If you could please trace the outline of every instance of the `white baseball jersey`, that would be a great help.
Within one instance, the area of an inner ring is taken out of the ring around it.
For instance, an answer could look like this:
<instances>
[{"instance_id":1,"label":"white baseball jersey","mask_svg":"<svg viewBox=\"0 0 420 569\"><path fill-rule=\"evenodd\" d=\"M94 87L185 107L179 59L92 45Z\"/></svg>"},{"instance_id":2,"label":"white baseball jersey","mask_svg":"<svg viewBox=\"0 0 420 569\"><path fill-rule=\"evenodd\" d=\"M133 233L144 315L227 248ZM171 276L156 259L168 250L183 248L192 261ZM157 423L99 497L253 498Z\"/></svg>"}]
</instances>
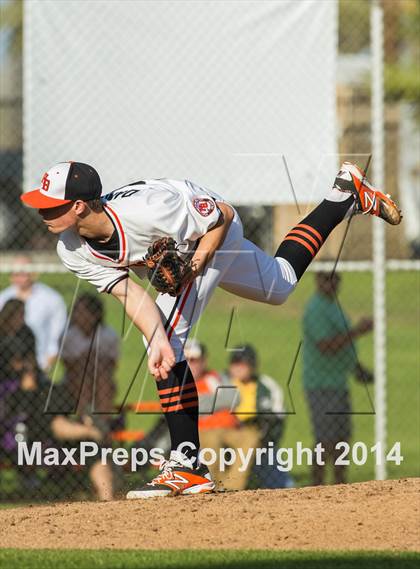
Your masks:
<instances>
[{"instance_id":1,"label":"white baseball jersey","mask_svg":"<svg viewBox=\"0 0 420 569\"><path fill-rule=\"evenodd\" d=\"M156 240L167 235L175 239L181 253L193 250L196 241L217 223L220 213L214 200L224 201L220 196L215 195L187 180L181 181L159 179L131 184L102 196L105 211L115 227L117 237L112 257L104 248L96 248L72 229L67 230L61 234L57 247L57 251L64 265L80 278L87 280L97 288L99 292L109 292L114 285L128 275L129 266L143 279L145 275L145 268L136 266L144 257L149 246Z\"/></svg>"},{"instance_id":2,"label":"white baseball jersey","mask_svg":"<svg viewBox=\"0 0 420 569\"><path fill-rule=\"evenodd\" d=\"M98 244L82 238L73 229L61 233L57 248L58 253L66 267L72 271L80 278L87 280L101 292L109 292L117 282L127 277L129 268L135 271L141 278L145 277L146 269L135 265L143 260L148 248L155 240L165 236L174 238L182 252L192 251L197 241L216 224L220 214L215 201L225 201L219 196L187 180L181 181L158 179L128 185L103 196L104 210L114 225L115 232L110 244L99 249ZM168 294L159 294L156 301L162 315L163 322L177 361L185 359L183 349L190 330L203 311L217 286L241 297L275 305L282 304L294 289L297 282L296 274L287 260L268 255L251 242L244 238L242 226L238 213L234 210L234 217L223 243L203 272L188 285L176 299Z\"/></svg>"}]
</instances>

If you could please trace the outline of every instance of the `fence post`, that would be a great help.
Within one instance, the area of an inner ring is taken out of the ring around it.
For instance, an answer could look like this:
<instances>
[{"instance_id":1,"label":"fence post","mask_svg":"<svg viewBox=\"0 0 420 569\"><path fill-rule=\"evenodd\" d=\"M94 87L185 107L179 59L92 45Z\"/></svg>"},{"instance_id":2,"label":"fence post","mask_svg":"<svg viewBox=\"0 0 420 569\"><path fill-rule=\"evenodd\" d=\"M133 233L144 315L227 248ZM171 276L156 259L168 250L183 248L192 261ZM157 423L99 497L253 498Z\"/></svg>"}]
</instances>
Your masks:
<instances>
[{"instance_id":1,"label":"fence post","mask_svg":"<svg viewBox=\"0 0 420 569\"><path fill-rule=\"evenodd\" d=\"M385 461L386 449L386 418L387 412L386 397L386 289L385 228L383 221L374 218L373 233L373 287L374 309L374 364L375 386L375 443L380 442L381 446L380 462L375 467L375 479L380 480L385 479L387 474ZM384 69L383 8L379 0L373 0L371 4L371 49L372 59L371 63L372 113L371 125L372 135L373 183L383 190L385 181L384 170L384 86L383 81Z\"/></svg>"}]
</instances>

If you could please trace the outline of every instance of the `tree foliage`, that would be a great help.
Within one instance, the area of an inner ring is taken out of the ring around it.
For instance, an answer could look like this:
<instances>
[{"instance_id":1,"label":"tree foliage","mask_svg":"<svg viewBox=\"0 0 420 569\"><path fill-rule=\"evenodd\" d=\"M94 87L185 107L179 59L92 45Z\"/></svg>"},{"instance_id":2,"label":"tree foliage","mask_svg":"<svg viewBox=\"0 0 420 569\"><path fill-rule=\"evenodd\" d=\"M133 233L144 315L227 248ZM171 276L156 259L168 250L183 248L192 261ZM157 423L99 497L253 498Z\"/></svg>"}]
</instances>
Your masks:
<instances>
[{"instance_id":1,"label":"tree foliage","mask_svg":"<svg viewBox=\"0 0 420 569\"><path fill-rule=\"evenodd\" d=\"M23 0L10 0L9 1L0 3L0 30L5 30L9 31L11 35L9 45L9 49L16 55L21 55L22 51L23 23Z\"/></svg>"}]
</instances>

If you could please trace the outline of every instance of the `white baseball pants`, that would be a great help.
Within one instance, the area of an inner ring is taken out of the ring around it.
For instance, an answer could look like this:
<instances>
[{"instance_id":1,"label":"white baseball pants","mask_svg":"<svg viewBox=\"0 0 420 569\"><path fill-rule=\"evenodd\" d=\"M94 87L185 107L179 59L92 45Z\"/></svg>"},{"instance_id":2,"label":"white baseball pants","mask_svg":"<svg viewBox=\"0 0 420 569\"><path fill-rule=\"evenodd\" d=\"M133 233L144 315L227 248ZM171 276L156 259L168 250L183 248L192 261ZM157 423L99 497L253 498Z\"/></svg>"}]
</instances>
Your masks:
<instances>
[{"instance_id":1,"label":"white baseball pants","mask_svg":"<svg viewBox=\"0 0 420 569\"><path fill-rule=\"evenodd\" d=\"M231 293L248 299L273 305L283 304L296 286L297 280L294 270L288 261L279 257L273 257L267 254L251 242L243 237L243 227L239 216L236 211L234 218L222 246L216 253L202 275L196 278L183 292L179 297L175 298L167 294L159 294L156 301L161 313L177 362L184 360L183 349L191 328L197 321L203 312L214 291L218 286Z\"/></svg>"}]
</instances>

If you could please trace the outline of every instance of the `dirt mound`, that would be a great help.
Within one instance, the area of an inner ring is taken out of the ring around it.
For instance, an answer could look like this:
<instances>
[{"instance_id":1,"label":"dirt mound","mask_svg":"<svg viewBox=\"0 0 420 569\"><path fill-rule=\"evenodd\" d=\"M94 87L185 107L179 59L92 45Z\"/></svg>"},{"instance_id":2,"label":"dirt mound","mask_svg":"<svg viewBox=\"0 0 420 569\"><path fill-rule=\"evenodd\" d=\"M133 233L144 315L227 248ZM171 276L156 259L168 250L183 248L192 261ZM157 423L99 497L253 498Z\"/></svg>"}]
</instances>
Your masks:
<instances>
[{"instance_id":1,"label":"dirt mound","mask_svg":"<svg viewBox=\"0 0 420 569\"><path fill-rule=\"evenodd\" d=\"M0 547L23 548L55 548L98 549L102 548L145 549L213 548L359 550L420 550L420 478L380 482L286 490L264 490L182 497L161 498L147 501L119 501L108 503L79 502L29 507L0 511Z\"/></svg>"}]
</instances>

